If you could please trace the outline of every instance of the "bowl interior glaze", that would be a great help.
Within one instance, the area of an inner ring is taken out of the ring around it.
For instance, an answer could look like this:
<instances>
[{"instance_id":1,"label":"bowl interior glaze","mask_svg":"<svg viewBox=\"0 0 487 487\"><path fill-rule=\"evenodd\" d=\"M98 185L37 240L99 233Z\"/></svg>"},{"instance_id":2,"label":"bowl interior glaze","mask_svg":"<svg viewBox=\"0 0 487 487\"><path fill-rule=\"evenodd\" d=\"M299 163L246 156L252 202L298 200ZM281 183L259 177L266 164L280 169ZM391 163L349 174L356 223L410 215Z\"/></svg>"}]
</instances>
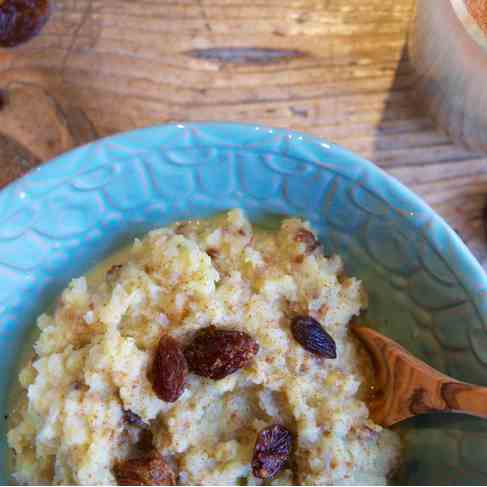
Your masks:
<instances>
[{"instance_id":1,"label":"bowl interior glaze","mask_svg":"<svg viewBox=\"0 0 487 487\"><path fill-rule=\"evenodd\" d=\"M74 150L45 165L0 192L0 348L2 356L0 379L1 400L0 483L9 482L6 464L6 424L7 392L14 381L19 354L37 315L47 307L73 276L78 276L133 237L154 228L177 220L207 216L236 206L245 209L253 221L272 226L275 215L297 215L309 220L318 232L327 253L339 253L344 258L348 272L363 279L369 292L368 322L435 367L461 380L487 385L487 277L467 248L445 222L406 188L372 164L336 146L301 133L249 125L206 123L161 126L114 136ZM405 422L401 427L405 440L404 464L396 480L402 484L485 484L487 480L487 422L459 415L449 416L436 414Z\"/></svg>"}]
</instances>

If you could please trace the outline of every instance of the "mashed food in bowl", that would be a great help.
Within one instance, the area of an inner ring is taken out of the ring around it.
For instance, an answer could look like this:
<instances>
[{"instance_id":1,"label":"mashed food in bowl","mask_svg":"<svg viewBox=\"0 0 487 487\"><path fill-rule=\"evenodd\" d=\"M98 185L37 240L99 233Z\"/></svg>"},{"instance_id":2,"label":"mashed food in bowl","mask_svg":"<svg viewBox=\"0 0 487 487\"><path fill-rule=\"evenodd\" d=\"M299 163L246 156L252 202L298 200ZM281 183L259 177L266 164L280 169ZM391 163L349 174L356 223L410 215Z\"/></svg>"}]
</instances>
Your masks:
<instances>
[{"instance_id":1,"label":"mashed food in bowl","mask_svg":"<svg viewBox=\"0 0 487 487\"><path fill-rule=\"evenodd\" d=\"M345 276L339 256L325 257L309 225L298 219L285 219L277 231L255 230L240 210L234 210L210 220L184 222L150 232L143 240L136 240L125 258L109 269L97 283L83 277L73 280L61 296L53 313L38 317L39 336L34 346L34 357L21 371L22 398L15 412L16 420L7 437L15 454L14 477L19 483L36 484L217 484L289 484L384 483L398 461L400 446L398 435L371 422L365 400L372 373L367 355L348 331L349 320L366 306L366 295L359 280Z\"/></svg>"}]
</instances>

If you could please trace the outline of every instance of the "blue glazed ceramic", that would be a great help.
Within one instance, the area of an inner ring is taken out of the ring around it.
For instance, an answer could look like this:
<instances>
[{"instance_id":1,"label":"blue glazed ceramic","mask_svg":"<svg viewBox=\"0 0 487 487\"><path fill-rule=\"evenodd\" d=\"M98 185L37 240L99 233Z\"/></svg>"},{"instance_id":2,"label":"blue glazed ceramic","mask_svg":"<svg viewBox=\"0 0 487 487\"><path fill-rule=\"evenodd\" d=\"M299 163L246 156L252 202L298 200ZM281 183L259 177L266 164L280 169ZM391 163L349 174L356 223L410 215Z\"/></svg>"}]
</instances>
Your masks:
<instances>
[{"instance_id":1,"label":"blue glazed ceramic","mask_svg":"<svg viewBox=\"0 0 487 487\"><path fill-rule=\"evenodd\" d=\"M36 316L45 309L71 278L81 274L118 247L151 228L182 219L204 217L229 208L243 207L254 221L270 222L270 214L299 215L311 221L328 253L341 253L349 272L365 280L370 299L369 320L382 332L391 336L429 364L459 379L487 385L487 277L475 259L446 223L407 189L370 163L334 145L303 134L259 126L207 123L155 127L104 139L71 152L34 171L0 192L0 382L1 398L0 441L0 483L6 483L6 393L14 380L18 355ZM487 484L487 422L462 416L430 415L403 424L406 452L399 482L413 484Z\"/></svg>"}]
</instances>

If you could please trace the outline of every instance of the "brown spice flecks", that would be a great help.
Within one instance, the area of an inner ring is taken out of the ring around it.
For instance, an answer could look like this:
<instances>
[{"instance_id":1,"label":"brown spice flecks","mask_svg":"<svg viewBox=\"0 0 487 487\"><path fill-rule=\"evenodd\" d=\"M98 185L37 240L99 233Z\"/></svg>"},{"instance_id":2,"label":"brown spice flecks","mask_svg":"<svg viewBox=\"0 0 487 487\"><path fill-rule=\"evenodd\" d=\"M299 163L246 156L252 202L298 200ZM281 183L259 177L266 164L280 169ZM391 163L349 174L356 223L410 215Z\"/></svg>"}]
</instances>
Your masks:
<instances>
[{"instance_id":1,"label":"brown spice flecks","mask_svg":"<svg viewBox=\"0 0 487 487\"><path fill-rule=\"evenodd\" d=\"M218 257L220 253L218 249L212 248L208 248L206 251L207 254L213 259L219 258Z\"/></svg>"},{"instance_id":2,"label":"brown spice flecks","mask_svg":"<svg viewBox=\"0 0 487 487\"><path fill-rule=\"evenodd\" d=\"M303 228L298 231L295 235L294 240L299 243L304 243L306 247L306 251L309 255L316 249L318 248L320 244L312 232L308 230Z\"/></svg>"},{"instance_id":3,"label":"brown spice flecks","mask_svg":"<svg viewBox=\"0 0 487 487\"><path fill-rule=\"evenodd\" d=\"M465 3L468 11L482 31L487 34L487 0L466 0Z\"/></svg>"},{"instance_id":4,"label":"brown spice flecks","mask_svg":"<svg viewBox=\"0 0 487 487\"><path fill-rule=\"evenodd\" d=\"M118 264L110 267L111 268L107 271L106 276L107 280L112 283L117 280L120 276L120 273L123 267L123 265Z\"/></svg>"}]
</instances>

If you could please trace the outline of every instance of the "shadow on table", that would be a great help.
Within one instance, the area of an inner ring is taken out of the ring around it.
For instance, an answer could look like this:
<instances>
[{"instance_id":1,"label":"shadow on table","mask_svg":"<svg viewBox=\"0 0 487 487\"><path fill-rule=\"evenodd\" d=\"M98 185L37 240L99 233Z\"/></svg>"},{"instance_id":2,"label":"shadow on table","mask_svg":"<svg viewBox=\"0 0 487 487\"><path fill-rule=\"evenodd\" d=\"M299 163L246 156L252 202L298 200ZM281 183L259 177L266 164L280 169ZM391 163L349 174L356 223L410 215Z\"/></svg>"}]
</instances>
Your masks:
<instances>
[{"instance_id":1,"label":"shadow on table","mask_svg":"<svg viewBox=\"0 0 487 487\"><path fill-rule=\"evenodd\" d=\"M394 151L401 151L412 147L416 136L420 139L422 131L435 131L434 122L425 112L415 98L414 93L414 71L411 64L406 43L402 48L401 55L384 107L381 119L376 128L374 147L374 162L383 167L393 166L398 161L394 161ZM402 155L398 152L397 159Z\"/></svg>"}]
</instances>

